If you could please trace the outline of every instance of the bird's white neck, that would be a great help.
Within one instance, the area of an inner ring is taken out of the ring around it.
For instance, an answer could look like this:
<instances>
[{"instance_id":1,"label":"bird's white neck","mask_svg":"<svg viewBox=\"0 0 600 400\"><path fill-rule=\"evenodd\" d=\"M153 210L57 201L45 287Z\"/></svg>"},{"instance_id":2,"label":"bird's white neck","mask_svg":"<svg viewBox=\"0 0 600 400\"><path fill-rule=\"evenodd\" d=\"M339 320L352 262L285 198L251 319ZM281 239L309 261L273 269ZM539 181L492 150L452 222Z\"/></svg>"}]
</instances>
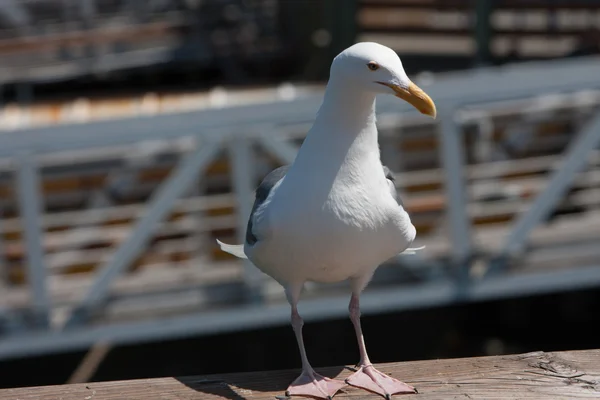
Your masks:
<instances>
[{"instance_id":1,"label":"bird's white neck","mask_svg":"<svg viewBox=\"0 0 600 400\"><path fill-rule=\"evenodd\" d=\"M281 198L290 201L294 199L313 203L319 207L328 201L333 193L347 192L347 188L357 185L372 192L379 190L389 190L385 182L385 177L381 165L375 117L375 95L330 81L316 119L293 163L278 191Z\"/></svg>"},{"instance_id":2,"label":"bird's white neck","mask_svg":"<svg viewBox=\"0 0 600 400\"><path fill-rule=\"evenodd\" d=\"M334 125L344 130L347 136L357 135L362 132L355 130L371 126L375 126L375 94L361 90L350 85L346 82L342 82L338 80L331 80L328 84L325 93L323 102L318 112L314 126L317 127L321 124Z\"/></svg>"},{"instance_id":3,"label":"bird's white neck","mask_svg":"<svg viewBox=\"0 0 600 400\"><path fill-rule=\"evenodd\" d=\"M322 157L328 160L328 164L340 164L349 158L355 159L372 152L379 152L375 113L375 94L357 89L346 82L332 80L328 83L325 93L323 102L319 110L313 126L309 132L295 162L310 164L317 162Z\"/></svg>"}]
</instances>

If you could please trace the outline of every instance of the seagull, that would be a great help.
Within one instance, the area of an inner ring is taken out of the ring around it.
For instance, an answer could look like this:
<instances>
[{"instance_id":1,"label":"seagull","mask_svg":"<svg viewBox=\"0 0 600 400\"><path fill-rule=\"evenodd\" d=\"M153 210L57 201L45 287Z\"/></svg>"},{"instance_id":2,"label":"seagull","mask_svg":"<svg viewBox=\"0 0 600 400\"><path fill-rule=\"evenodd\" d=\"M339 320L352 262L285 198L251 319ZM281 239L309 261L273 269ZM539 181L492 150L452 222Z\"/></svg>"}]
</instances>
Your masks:
<instances>
[{"instance_id":1,"label":"seagull","mask_svg":"<svg viewBox=\"0 0 600 400\"><path fill-rule=\"evenodd\" d=\"M431 98L407 77L400 59L392 49L373 42L360 42L346 49L334 58L323 100L314 122L292 164L279 167L268 174L257 188L243 244L232 245L216 240L222 250L240 258L247 258L258 268L282 285L291 308L291 323L298 344L302 365L301 375L290 384L285 394L331 399L346 383L378 394L389 400L392 394L415 393L416 389L377 370L368 357L360 321L359 297L379 265L397 255L418 250L409 247L415 239L416 230L396 191L392 173L380 160L375 111L375 99L378 94L392 95L406 101L423 114L435 118L437 109ZM357 369L345 382L325 377L315 372L308 360L302 336L303 321L297 307L305 282L331 283L349 280L352 293L349 304L349 314L356 333L360 357Z\"/></svg>"}]
</instances>

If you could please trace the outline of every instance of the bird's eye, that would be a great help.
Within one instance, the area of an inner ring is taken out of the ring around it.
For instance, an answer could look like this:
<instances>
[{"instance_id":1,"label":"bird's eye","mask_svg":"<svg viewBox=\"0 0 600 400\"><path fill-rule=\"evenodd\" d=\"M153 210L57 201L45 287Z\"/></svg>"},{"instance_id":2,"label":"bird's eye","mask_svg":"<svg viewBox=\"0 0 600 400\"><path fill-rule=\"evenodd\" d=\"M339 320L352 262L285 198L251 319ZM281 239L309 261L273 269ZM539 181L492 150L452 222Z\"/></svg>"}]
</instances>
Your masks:
<instances>
[{"instance_id":1,"label":"bird's eye","mask_svg":"<svg viewBox=\"0 0 600 400\"><path fill-rule=\"evenodd\" d=\"M368 63L367 66L371 71L377 71L375 70L379 69L379 65L376 62L372 61Z\"/></svg>"}]
</instances>

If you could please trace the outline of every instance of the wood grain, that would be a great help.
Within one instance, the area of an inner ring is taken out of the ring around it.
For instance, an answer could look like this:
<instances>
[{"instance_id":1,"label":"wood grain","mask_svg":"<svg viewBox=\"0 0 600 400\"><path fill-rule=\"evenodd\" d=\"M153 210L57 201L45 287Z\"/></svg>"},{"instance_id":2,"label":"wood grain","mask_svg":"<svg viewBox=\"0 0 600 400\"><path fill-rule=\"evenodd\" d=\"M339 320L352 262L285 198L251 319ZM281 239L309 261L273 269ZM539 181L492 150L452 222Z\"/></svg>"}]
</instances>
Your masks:
<instances>
[{"instance_id":1,"label":"wood grain","mask_svg":"<svg viewBox=\"0 0 600 400\"><path fill-rule=\"evenodd\" d=\"M420 393L393 397L411 400L486 399L553 399L600 398L600 350L550 352L539 352L516 355L390 363L376 365L380 370L417 387ZM177 378L166 378L8 389L0 390L0 399L17 400L193 400L223 399L237 400L250 399L286 399L284 393L287 386L298 374L299 370L287 370ZM335 399L383 399L377 395L348 386L335 395ZM316 369L322 374L343 379L351 373L351 367L330 367Z\"/></svg>"}]
</instances>

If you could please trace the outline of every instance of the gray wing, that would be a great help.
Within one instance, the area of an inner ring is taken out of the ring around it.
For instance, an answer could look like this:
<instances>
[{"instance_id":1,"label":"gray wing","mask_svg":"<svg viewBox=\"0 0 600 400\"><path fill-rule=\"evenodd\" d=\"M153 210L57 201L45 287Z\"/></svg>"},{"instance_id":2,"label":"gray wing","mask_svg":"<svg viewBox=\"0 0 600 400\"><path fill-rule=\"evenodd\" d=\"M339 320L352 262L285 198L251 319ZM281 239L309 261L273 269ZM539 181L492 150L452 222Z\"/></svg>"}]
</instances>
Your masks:
<instances>
[{"instance_id":1,"label":"gray wing","mask_svg":"<svg viewBox=\"0 0 600 400\"><path fill-rule=\"evenodd\" d=\"M270 172L263 180L256 190L255 195L255 199L248 221L246 233L246 242L251 245L255 244L258 240L252 230L254 213L262 203L266 200L274 186L283 178L289 169L289 165L284 165Z\"/></svg>"},{"instance_id":2,"label":"gray wing","mask_svg":"<svg viewBox=\"0 0 600 400\"><path fill-rule=\"evenodd\" d=\"M384 173L388 181L390 188L391 193L394 198L400 206L404 207L403 201L402 200L398 195L395 185L396 180L390 169L387 166L383 165L383 167Z\"/></svg>"}]
</instances>

